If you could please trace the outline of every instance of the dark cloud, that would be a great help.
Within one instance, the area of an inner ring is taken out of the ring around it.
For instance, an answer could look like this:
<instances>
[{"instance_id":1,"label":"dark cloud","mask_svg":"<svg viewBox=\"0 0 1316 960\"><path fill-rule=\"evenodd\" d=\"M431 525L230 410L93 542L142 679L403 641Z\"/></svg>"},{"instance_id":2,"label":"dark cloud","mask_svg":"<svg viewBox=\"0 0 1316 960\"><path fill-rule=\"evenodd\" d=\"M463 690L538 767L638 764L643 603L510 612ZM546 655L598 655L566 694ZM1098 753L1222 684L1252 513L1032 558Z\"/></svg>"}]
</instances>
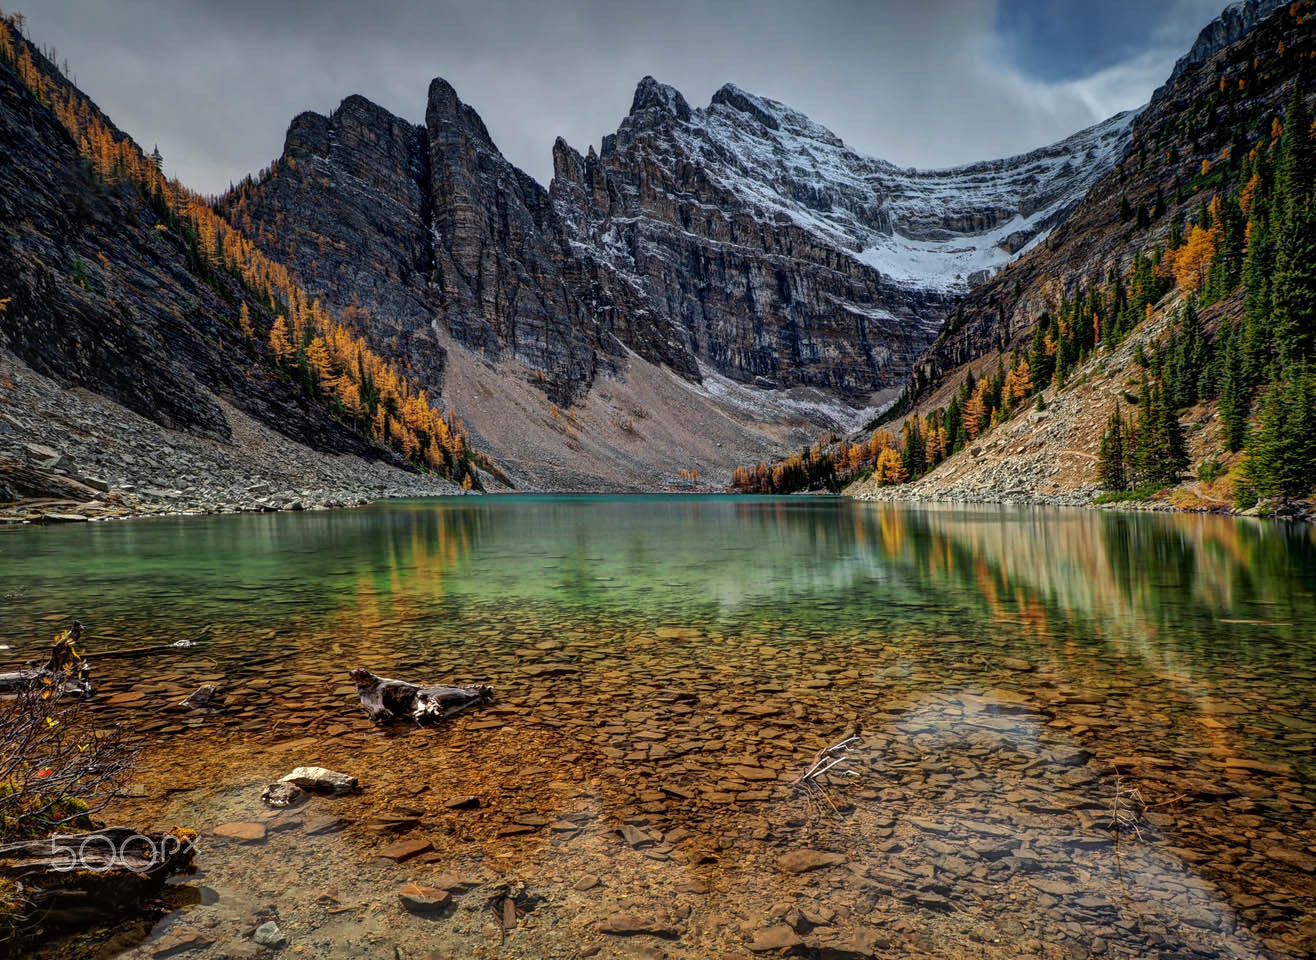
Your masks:
<instances>
[{"instance_id":1,"label":"dark cloud","mask_svg":"<svg viewBox=\"0 0 1316 960\"><path fill-rule=\"evenodd\" d=\"M422 120L428 80L443 75L480 113L505 154L543 182L551 172L550 147L557 134L583 149L614 129L628 108L636 81L647 73L680 88L692 104L703 104L727 80L805 111L861 151L909 165L944 165L1017 152L1055 140L1147 98L1221 0L1118 0L1077 8L1065 0L924 0L909 2L742 0L631 3L624 0L487 0L406 4L387 0L292 2L176 0L38 0L26 9L32 37L66 55L81 86L122 126L148 147L158 142L170 170L198 189L214 191L268 163L280 151L288 120L303 109L330 110L349 93L361 93L409 119ZM1106 23L1134 18L1138 29Z\"/></svg>"},{"instance_id":2,"label":"dark cloud","mask_svg":"<svg viewBox=\"0 0 1316 960\"><path fill-rule=\"evenodd\" d=\"M1076 3L1072 0L1011 0L1000 5L995 26L1003 50L1016 66L1047 82L1073 80L1138 59L1150 51L1160 56L1176 57L1186 49L1198 30L1222 8L1225 0L1191 0L1150 5L1146 0L1104 0L1100 3Z\"/></svg>"}]
</instances>

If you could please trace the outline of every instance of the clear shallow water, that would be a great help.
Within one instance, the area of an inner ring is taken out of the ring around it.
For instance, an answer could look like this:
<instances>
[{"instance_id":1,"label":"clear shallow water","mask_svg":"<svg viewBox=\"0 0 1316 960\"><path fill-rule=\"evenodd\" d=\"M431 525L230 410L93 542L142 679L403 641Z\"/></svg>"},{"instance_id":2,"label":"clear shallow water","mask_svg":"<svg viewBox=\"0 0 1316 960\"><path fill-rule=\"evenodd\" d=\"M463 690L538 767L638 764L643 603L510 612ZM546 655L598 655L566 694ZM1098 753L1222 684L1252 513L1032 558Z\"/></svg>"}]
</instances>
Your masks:
<instances>
[{"instance_id":1,"label":"clear shallow water","mask_svg":"<svg viewBox=\"0 0 1316 960\"><path fill-rule=\"evenodd\" d=\"M826 955L1090 956L1311 956L1316 938L1316 543L1311 529L1228 518L985 508L930 509L819 498L514 497L392 503L352 512L184 518L0 533L0 639L18 654L39 649L68 617L83 619L100 650L200 636L200 646L150 662L104 661L98 668L101 708L150 736L141 793L116 812L125 819L200 827L265 818L258 786L300 763L321 762L359 775L361 797L314 802L258 846L207 838L199 883L218 893L165 921L205 931L215 957L237 949L260 919L276 916L294 944L319 955L422 956L742 955L755 946ZM437 731L378 730L361 718L344 672L358 663L403 679L492 682L500 700ZM859 727L848 776L830 778L825 799L795 784L817 749ZM464 879L442 916L414 917L396 899L402 882L449 882ZM226 688L225 710L205 718L168 711L201 681ZM1136 835L1108 828L1118 771L1124 801L1134 789L1149 805ZM377 856L389 844L416 838L433 847L400 864ZM307 823L329 814L350 821L343 832L308 834ZM797 874L791 851L837 860ZM619 914L651 932L610 934ZM509 892L520 907L510 928L500 905ZM419 820L393 832L382 816ZM447 806L465 795L479 798L476 809Z\"/></svg>"}]
</instances>

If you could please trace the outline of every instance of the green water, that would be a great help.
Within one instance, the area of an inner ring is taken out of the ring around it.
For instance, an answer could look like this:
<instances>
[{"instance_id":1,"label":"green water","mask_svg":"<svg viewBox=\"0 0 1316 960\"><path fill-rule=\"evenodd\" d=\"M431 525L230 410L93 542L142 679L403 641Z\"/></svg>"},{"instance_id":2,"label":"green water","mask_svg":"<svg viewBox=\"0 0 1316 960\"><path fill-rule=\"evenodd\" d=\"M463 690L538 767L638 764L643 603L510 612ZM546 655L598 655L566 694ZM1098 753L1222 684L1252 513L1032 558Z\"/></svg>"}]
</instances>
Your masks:
<instances>
[{"instance_id":1,"label":"green water","mask_svg":"<svg viewBox=\"0 0 1316 960\"><path fill-rule=\"evenodd\" d=\"M820 626L866 624L888 632L910 623L921 629L1016 631L1039 604L1049 620L1065 625L1049 639L1132 643L1152 664L1173 660L1192 673L1230 662L1257 667L1280 660L1287 675L1311 680L1316 664L1316 539L1311 528L1220 517L983 508L911 508L827 498L635 497L528 497L391 502L356 511L193 517L0 532L0 638L19 652L47 641L43 617L77 616L93 630L130 639L180 626L259 624L273 629L341 615L354 597L411 619L489 608L581 617L635 614L659 623L714 622L726 628L775 619Z\"/></svg>"},{"instance_id":2,"label":"green water","mask_svg":"<svg viewBox=\"0 0 1316 960\"><path fill-rule=\"evenodd\" d=\"M835 925L879 932L887 955L925 955L929 943L959 943L959 956L1123 954L1308 957L1316 931L1316 539L1311 528L1234 518L983 507L923 508L822 498L525 497L392 502L348 512L181 518L0 531L0 639L16 658L39 651L71 617L85 622L94 651L199 638L198 654L165 655L146 684L128 661L106 661L98 673L106 694L145 690L147 702L126 708L152 742L145 761L165 770L217 748L214 731L228 731L214 774L169 815L245 820L260 811L235 807L236 785L270 775L271 754L290 727L339 748L342 764L392 748L360 719L342 673L354 664L413 679L492 682L500 691L502 727L493 735L455 725L442 743L483 754L492 778L536 762L586 785L597 840L499 839L527 808L562 818L564 801L520 785L471 784L506 798L467 818L486 856L530 859L543 871L606 857L616 891L637 894L670 867L629 865L604 826L622 821L694 835L661 845L661 863L713 863L707 882L734 889L724 900L698 903L669 957L740 949L784 898L808 896L838 909L836 920L798 925L808 950ZM832 784L844 816L819 822L789 774L849 723L864 730L862 772ZM799 889L771 872L731 873L804 843L841 850L869 871ZM353 935L317 914L308 880L282 886L291 923L312 951L334 956ZM1117 864L1102 825L1118 772L1154 804ZM226 711L181 723L154 712L204 680L232 690ZM429 750L378 789L411 791L416 776L434 785L436 799L462 768ZM210 883L240 892L263 879L220 847L209 855ZM984 822L1024 840L1012 855L962 853ZM526 957L582 936L529 931ZM460 925L461 912L439 938L468 950L483 935ZM908 823L947 820L949 846ZM726 772L749 763L769 770L767 785Z\"/></svg>"}]
</instances>

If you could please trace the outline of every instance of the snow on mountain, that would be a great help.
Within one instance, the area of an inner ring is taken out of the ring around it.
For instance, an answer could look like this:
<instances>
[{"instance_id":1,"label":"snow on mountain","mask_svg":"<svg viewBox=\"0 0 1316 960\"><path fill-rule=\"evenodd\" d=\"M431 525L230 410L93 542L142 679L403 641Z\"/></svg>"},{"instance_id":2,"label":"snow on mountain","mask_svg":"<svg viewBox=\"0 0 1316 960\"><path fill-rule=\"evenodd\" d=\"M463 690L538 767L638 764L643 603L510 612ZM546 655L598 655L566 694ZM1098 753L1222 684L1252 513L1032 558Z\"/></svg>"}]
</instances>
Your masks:
<instances>
[{"instance_id":1,"label":"snow on mountain","mask_svg":"<svg viewBox=\"0 0 1316 960\"><path fill-rule=\"evenodd\" d=\"M859 154L829 130L787 106L728 84L715 93L708 107L691 111L677 91L646 78L636 103L665 107L677 116L670 133L681 152L701 163L705 174L768 219L787 219L877 270L897 284L948 293L959 292L998 269L1042 239L1122 155L1136 111L1125 112L1052 145L1013 157L938 170L920 171Z\"/></svg>"}]
</instances>

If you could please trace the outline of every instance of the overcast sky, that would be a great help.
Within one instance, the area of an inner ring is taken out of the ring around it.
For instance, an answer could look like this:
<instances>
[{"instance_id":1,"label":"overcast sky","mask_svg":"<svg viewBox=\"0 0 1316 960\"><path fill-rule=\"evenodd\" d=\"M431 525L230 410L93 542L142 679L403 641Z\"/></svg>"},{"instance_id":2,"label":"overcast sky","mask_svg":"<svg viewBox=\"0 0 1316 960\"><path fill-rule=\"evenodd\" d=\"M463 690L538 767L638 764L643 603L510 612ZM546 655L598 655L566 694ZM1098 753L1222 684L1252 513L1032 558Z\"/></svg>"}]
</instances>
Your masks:
<instances>
[{"instance_id":1,"label":"overcast sky","mask_svg":"<svg viewBox=\"0 0 1316 960\"><path fill-rule=\"evenodd\" d=\"M403 116L421 123L428 81L442 75L478 110L504 155L545 184L551 173L551 144L558 134L583 151L614 129L628 110L636 82L647 73L680 89L692 106L702 106L725 81L797 107L859 150L903 165L938 166L1013 154L1054 141L1123 109L1143 104L1225 0L709 0L646 0L481 0L402 3L395 0L27 0L10 2L28 15L30 37L67 59L80 86L147 149L158 142L169 171L197 190L216 192L279 155L289 119L306 108L328 113L348 94L359 92Z\"/></svg>"}]
</instances>

